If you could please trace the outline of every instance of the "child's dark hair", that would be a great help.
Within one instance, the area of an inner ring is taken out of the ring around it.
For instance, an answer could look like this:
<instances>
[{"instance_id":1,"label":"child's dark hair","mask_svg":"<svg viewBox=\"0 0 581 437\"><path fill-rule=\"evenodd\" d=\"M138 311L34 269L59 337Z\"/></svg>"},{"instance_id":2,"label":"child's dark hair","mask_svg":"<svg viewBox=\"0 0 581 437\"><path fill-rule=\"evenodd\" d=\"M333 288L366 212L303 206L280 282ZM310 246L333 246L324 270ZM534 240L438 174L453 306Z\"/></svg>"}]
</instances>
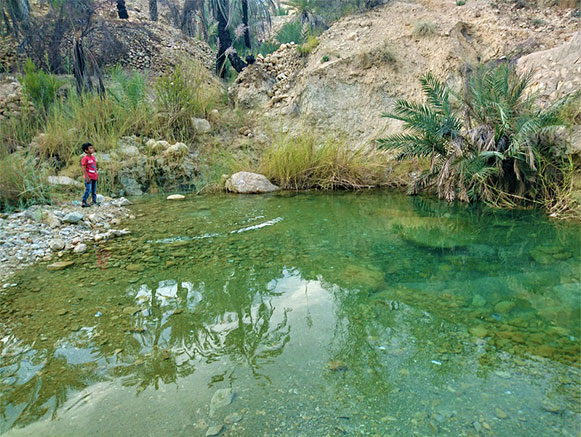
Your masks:
<instances>
[{"instance_id":1,"label":"child's dark hair","mask_svg":"<svg viewBox=\"0 0 581 437\"><path fill-rule=\"evenodd\" d=\"M81 147L83 152L86 153L88 151L89 147L93 147L94 146L90 143L89 142L82 144L82 146Z\"/></svg>"}]
</instances>

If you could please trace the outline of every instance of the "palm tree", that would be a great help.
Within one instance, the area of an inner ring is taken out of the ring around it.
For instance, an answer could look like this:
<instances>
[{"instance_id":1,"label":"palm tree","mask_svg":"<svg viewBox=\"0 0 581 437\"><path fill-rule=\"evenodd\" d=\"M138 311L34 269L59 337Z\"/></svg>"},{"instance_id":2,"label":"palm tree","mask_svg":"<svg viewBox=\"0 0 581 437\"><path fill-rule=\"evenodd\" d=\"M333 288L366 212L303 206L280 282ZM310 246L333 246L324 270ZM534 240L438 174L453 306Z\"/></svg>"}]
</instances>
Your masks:
<instances>
[{"instance_id":1,"label":"palm tree","mask_svg":"<svg viewBox=\"0 0 581 437\"><path fill-rule=\"evenodd\" d=\"M125 0L117 0L117 7L118 17L121 19L127 19L129 18L126 6Z\"/></svg>"},{"instance_id":2,"label":"palm tree","mask_svg":"<svg viewBox=\"0 0 581 437\"><path fill-rule=\"evenodd\" d=\"M158 9L157 0L149 0L149 8L150 20L153 21L158 21Z\"/></svg>"},{"instance_id":3,"label":"palm tree","mask_svg":"<svg viewBox=\"0 0 581 437\"><path fill-rule=\"evenodd\" d=\"M569 180L572 164L565 156L565 147L557 138L547 135L563 124L559 114L567 98L543 109L536 109L534 93L527 92L532 78L531 72L520 76L509 64L502 64L489 68L481 68L468 78L464 95L460 100L460 110L454 110L450 102L450 90L429 73L419 79L428 102L424 104L402 100L397 101L393 112L383 116L402 121L407 132L379 140L381 148L399 150L398 158L426 157L431 159L430 167L411 189L415 193L420 187L435 186L440 197L450 201L457 199L463 201L481 200L494 205L513 205L533 202L551 208Z\"/></svg>"},{"instance_id":4,"label":"palm tree","mask_svg":"<svg viewBox=\"0 0 581 437\"><path fill-rule=\"evenodd\" d=\"M11 33L18 34L22 26L27 24L30 19L30 5L28 0L0 0L0 24L3 23L6 31L2 31L2 26L0 26L0 33Z\"/></svg>"},{"instance_id":5,"label":"palm tree","mask_svg":"<svg viewBox=\"0 0 581 437\"><path fill-rule=\"evenodd\" d=\"M208 0L211 13L218 23L218 48L216 66L216 73L222 77L225 77L225 66L227 57L233 67L237 72L241 72L247 65L240 57L232 45L232 36L230 32L237 11L241 11L244 30L245 45L250 49L250 30L251 24L249 21L250 17L254 17L259 21L270 21L270 11L275 10L276 6L273 0Z\"/></svg>"}]
</instances>

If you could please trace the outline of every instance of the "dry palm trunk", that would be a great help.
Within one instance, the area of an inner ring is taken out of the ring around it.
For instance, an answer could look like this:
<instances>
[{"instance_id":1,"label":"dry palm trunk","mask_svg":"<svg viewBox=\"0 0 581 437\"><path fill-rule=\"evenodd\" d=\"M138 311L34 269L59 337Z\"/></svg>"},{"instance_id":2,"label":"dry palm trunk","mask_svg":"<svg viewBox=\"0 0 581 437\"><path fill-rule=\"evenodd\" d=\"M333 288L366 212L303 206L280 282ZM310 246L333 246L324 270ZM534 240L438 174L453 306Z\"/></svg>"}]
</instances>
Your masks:
<instances>
[{"instance_id":1,"label":"dry palm trunk","mask_svg":"<svg viewBox=\"0 0 581 437\"><path fill-rule=\"evenodd\" d=\"M149 0L149 8L150 20L153 21L158 21L158 7L157 0Z\"/></svg>"}]
</instances>

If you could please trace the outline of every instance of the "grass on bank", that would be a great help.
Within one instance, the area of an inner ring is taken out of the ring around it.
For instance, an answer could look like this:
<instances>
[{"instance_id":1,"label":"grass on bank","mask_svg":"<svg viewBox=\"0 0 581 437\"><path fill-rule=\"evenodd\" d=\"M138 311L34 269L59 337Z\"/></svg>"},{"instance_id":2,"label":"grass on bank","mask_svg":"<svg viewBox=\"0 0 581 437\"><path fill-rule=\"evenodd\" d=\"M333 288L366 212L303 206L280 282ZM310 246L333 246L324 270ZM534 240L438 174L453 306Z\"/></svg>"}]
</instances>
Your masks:
<instances>
[{"instance_id":1,"label":"grass on bank","mask_svg":"<svg viewBox=\"0 0 581 437\"><path fill-rule=\"evenodd\" d=\"M192 118L207 118L213 108L226 108L225 88L212 74L196 63L190 62L177 67L170 75L149 82L143 74L136 72L128 73L118 69L112 71L107 82L105 97L89 93L79 96L75 93L71 82L37 70L28 64L22 79L24 100L20 117L0 121L0 167L8 169L14 164L14 172L3 172L0 187L0 203L4 209L7 205L16 206L46 199L45 193L34 194L37 180L35 175L40 174L40 161L54 173L69 168L79 169L81 154L80 145L87 141L93 143L98 151L107 153L118 148L120 138L131 135L144 136L175 142L179 141L189 144L195 144L197 135L192 125ZM114 179L115 162L108 164L110 175L104 179ZM59 89L66 88L65 92L56 92L58 84Z\"/></svg>"},{"instance_id":2,"label":"grass on bank","mask_svg":"<svg viewBox=\"0 0 581 437\"><path fill-rule=\"evenodd\" d=\"M351 148L342 139L328 138L321 139L311 132L306 131L295 137L281 135L273 142L272 146L265 151L260 160L258 171L284 189L296 190L309 189L350 189L365 188L377 186L385 182L387 167L385 154L367 151L362 148Z\"/></svg>"}]
</instances>

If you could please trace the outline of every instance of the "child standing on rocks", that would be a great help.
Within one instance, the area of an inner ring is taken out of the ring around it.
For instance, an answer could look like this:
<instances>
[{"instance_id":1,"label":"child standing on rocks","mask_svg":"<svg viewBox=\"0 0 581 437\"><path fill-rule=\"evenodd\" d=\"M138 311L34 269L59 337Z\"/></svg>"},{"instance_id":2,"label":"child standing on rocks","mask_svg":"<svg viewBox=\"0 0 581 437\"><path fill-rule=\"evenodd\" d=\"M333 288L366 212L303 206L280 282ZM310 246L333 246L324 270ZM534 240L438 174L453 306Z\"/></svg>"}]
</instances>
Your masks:
<instances>
[{"instance_id":1,"label":"child standing on rocks","mask_svg":"<svg viewBox=\"0 0 581 437\"><path fill-rule=\"evenodd\" d=\"M85 184L85 191L82 200L82 207L87 207L91 206L87 201L90 193L94 205L100 205L97 201L96 191L98 175L96 160L93 154L95 153L94 146L90 143L84 143L81 147L85 155L82 159L81 163Z\"/></svg>"}]
</instances>

